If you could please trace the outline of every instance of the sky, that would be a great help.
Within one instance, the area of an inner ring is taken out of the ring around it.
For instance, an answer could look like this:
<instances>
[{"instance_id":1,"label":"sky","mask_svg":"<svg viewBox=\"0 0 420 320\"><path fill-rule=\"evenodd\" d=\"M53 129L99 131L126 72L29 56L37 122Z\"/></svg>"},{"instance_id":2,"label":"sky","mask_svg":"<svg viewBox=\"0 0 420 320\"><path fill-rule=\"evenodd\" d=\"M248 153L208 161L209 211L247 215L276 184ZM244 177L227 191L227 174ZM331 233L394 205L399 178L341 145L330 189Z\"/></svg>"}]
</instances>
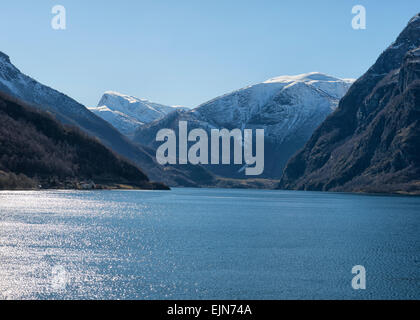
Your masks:
<instances>
[{"instance_id":1,"label":"sky","mask_svg":"<svg viewBox=\"0 0 420 320\"><path fill-rule=\"evenodd\" d=\"M76 0L3 0L0 9L0 51L9 55L12 61L22 72L68 95L89 107L96 106L103 92L111 90L165 104L193 107L225 93L281 75L291 75L316 71L344 78L358 78L375 62L380 53L393 42L412 16L420 11L419 1L409 0L287 0L193 0L149 0L88 1ZM66 10L66 30L55 30L51 27L52 9L56 5L63 5ZM356 4L366 7L366 30L353 30L351 23L353 18L352 9Z\"/></svg>"}]
</instances>

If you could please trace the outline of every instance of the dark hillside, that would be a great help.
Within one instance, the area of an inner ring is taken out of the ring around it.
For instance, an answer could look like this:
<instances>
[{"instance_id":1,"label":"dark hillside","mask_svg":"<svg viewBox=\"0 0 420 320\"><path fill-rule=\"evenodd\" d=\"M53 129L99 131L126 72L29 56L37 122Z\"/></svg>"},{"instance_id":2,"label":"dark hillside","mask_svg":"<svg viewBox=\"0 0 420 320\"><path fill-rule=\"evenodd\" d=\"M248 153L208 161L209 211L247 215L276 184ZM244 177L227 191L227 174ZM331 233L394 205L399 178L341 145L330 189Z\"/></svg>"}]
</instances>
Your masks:
<instances>
[{"instance_id":1,"label":"dark hillside","mask_svg":"<svg viewBox=\"0 0 420 320\"><path fill-rule=\"evenodd\" d=\"M149 182L148 177L138 168L115 154L97 140L88 136L77 128L66 126L61 124L48 114L34 109L22 102L3 93L0 94L0 189L33 188L40 185L44 188L92 188L94 183L98 187L118 187L122 185L138 188L151 189L166 188L162 185Z\"/></svg>"},{"instance_id":2,"label":"dark hillside","mask_svg":"<svg viewBox=\"0 0 420 320\"><path fill-rule=\"evenodd\" d=\"M373 66L361 78L356 81L341 101L336 111L326 119L314 133L304 148L289 161L278 188L287 189L358 192L420 194L420 18L420 14L416 14L393 44L384 51Z\"/></svg>"}]
</instances>

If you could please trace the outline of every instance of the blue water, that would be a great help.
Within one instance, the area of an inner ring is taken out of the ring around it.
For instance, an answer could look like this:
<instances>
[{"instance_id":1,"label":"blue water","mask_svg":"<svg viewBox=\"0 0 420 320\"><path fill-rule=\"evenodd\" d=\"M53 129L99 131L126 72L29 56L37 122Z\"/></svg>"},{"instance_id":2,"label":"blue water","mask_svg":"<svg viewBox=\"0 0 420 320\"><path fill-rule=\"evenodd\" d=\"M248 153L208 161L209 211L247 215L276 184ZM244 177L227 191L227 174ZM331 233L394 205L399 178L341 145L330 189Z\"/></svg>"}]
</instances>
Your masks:
<instances>
[{"instance_id":1,"label":"blue water","mask_svg":"<svg viewBox=\"0 0 420 320\"><path fill-rule=\"evenodd\" d=\"M309 299L420 299L420 197L396 197L278 191L207 189L175 189L171 191L91 191L0 192L0 299ZM363 265L366 270L366 290L353 290L351 268L356 265Z\"/></svg>"}]
</instances>

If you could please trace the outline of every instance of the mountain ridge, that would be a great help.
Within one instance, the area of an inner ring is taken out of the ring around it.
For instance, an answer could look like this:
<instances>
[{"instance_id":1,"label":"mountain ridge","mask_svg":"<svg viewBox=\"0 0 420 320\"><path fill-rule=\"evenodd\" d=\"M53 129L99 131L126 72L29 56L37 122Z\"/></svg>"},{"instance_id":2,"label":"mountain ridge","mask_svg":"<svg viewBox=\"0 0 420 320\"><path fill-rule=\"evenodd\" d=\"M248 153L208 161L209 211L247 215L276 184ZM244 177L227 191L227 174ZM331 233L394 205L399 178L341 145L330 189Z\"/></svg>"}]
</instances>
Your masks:
<instances>
[{"instance_id":1,"label":"mountain ridge","mask_svg":"<svg viewBox=\"0 0 420 320\"><path fill-rule=\"evenodd\" d=\"M169 113L179 109L186 109L185 107L175 106L169 106L152 102L146 99L143 99L113 91L106 91L101 98L97 106L95 107L89 107L88 109L111 124L127 137L132 137L139 126L162 118Z\"/></svg>"},{"instance_id":2,"label":"mountain ridge","mask_svg":"<svg viewBox=\"0 0 420 320\"><path fill-rule=\"evenodd\" d=\"M84 106L70 97L48 86L42 84L21 72L17 67L13 65L8 55L0 51L0 91L11 96L23 101L28 105L34 108L48 112L54 117L62 123L78 127L92 137L99 139L103 144L122 156L128 159L144 170L149 178L154 181L162 181L168 184L177 185L177 181L181 181L187 185L192 186L197 186L196 182L190 180L186 174L178 170L165 169L156 162L153 154L153 150L144 146L140 143L133 143L110 124L90 111Z\"/></svg>"},{"instance_id":3,"label":"mountain ridge","mask_svg":"<svg viewBox=\"0 0 420 320\"><path fill-rule=\"evenodd\" d=\"M302 147L313 131L338 104L339 98L345 93L352 82L351 78L344 80L316 72L294 76L281 76L222 95L206 102L191 110L178 110L159 120L141 126L135 134L134 141L139 141L155 150L159 145L155 140L157 132L163 128L174 129L177 133L179 121L187 121L189 129L202 128L208 131L213 128L240 129L265 129L266 169L264 174L261 178L279 179L281 175L284 164L293 153ZM241 169L242 165L221 166L213 165L203 166L215 174L224 177L239 179L247 178Z\"/></svg>"},{"instance_id":4,"label":"mountain ridge","mask_svg":"<svg viewBox=\"0 0 420 320\"><path fill-rule=\"evenodd\" d=\"M417 14L407 25L397 38L378 58L365 74L355 82L341 101L336 111L328 117L314 133L305 146L287 164L278 188L289 189L332 191L403 193L420 193L420 160L416 146L419 140L420 122L419 108L420 104L419 96L420 62L418 58L420 43L420 14Z\"/></svg>"}]
</instances>

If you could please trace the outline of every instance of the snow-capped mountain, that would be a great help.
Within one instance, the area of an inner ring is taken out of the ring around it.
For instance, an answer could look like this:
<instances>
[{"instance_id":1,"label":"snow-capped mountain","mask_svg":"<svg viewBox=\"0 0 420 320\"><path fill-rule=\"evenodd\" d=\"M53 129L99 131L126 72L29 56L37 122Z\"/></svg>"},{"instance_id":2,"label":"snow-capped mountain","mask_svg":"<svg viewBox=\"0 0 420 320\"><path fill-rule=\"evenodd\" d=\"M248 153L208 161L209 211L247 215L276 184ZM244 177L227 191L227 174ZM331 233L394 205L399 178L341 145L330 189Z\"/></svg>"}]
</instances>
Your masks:
<instances>
[{"instance_id":1,"label":"snow-capped mountain","mask_svg":"<svg viewBox=\"0 0 420 320\"><path fill-rule=\"evenodd\" d=\"M146 124L164 117L164 116L177 109L188 109L183 107L169 106L151 102L150 101L112 91L106 91L96 107L88 108L94 113L110 123L122 133L130 137L131 138L140 125Z\"/></svg>"},{"instance_id":2,"label":"snow-capped mountain","mask_svg":"<svg viewBox=\"0 0 420 320\"><path fill-rule=\"evenodd\" d=\"M203 104L193 111L201 118L218 127L235 128L256 128L265 129L266 136L280 143L302 133L302 131L312 131L311 127L319 125L318 119L323 119L336 108L340 99L347 91L354 80L336 78L319 73L310 73L294 76L282 76L270 79L262 83L247 87L217 98Z\"/></svg>"},{"instance_id":3,"label":"snow-capped mountain","mask_svg":"<svg viewBox=\"0 0 420 320\"><path fill-rule=\"evenodd\" d=\"M156 133L162 128L171 128L176 130L179 120L187 120L189 128L201 128L209 130L213 128L224 128L231 129L236 128L265 129L265 170L262 177L275 178L280 178L286 161L298 150L303 146L317 127L336 107L353 82L353 79L340 79L316 72L294 76L282 76L223 95L201 105L191 111L179 111L166 116L162 119L141 127L137 132L134 139L155 148L159 145L155 141ZM246 178L240 166L218 166L210 165L205 167L222 176L241 178Z\"/></svg>"}]
</instances>

